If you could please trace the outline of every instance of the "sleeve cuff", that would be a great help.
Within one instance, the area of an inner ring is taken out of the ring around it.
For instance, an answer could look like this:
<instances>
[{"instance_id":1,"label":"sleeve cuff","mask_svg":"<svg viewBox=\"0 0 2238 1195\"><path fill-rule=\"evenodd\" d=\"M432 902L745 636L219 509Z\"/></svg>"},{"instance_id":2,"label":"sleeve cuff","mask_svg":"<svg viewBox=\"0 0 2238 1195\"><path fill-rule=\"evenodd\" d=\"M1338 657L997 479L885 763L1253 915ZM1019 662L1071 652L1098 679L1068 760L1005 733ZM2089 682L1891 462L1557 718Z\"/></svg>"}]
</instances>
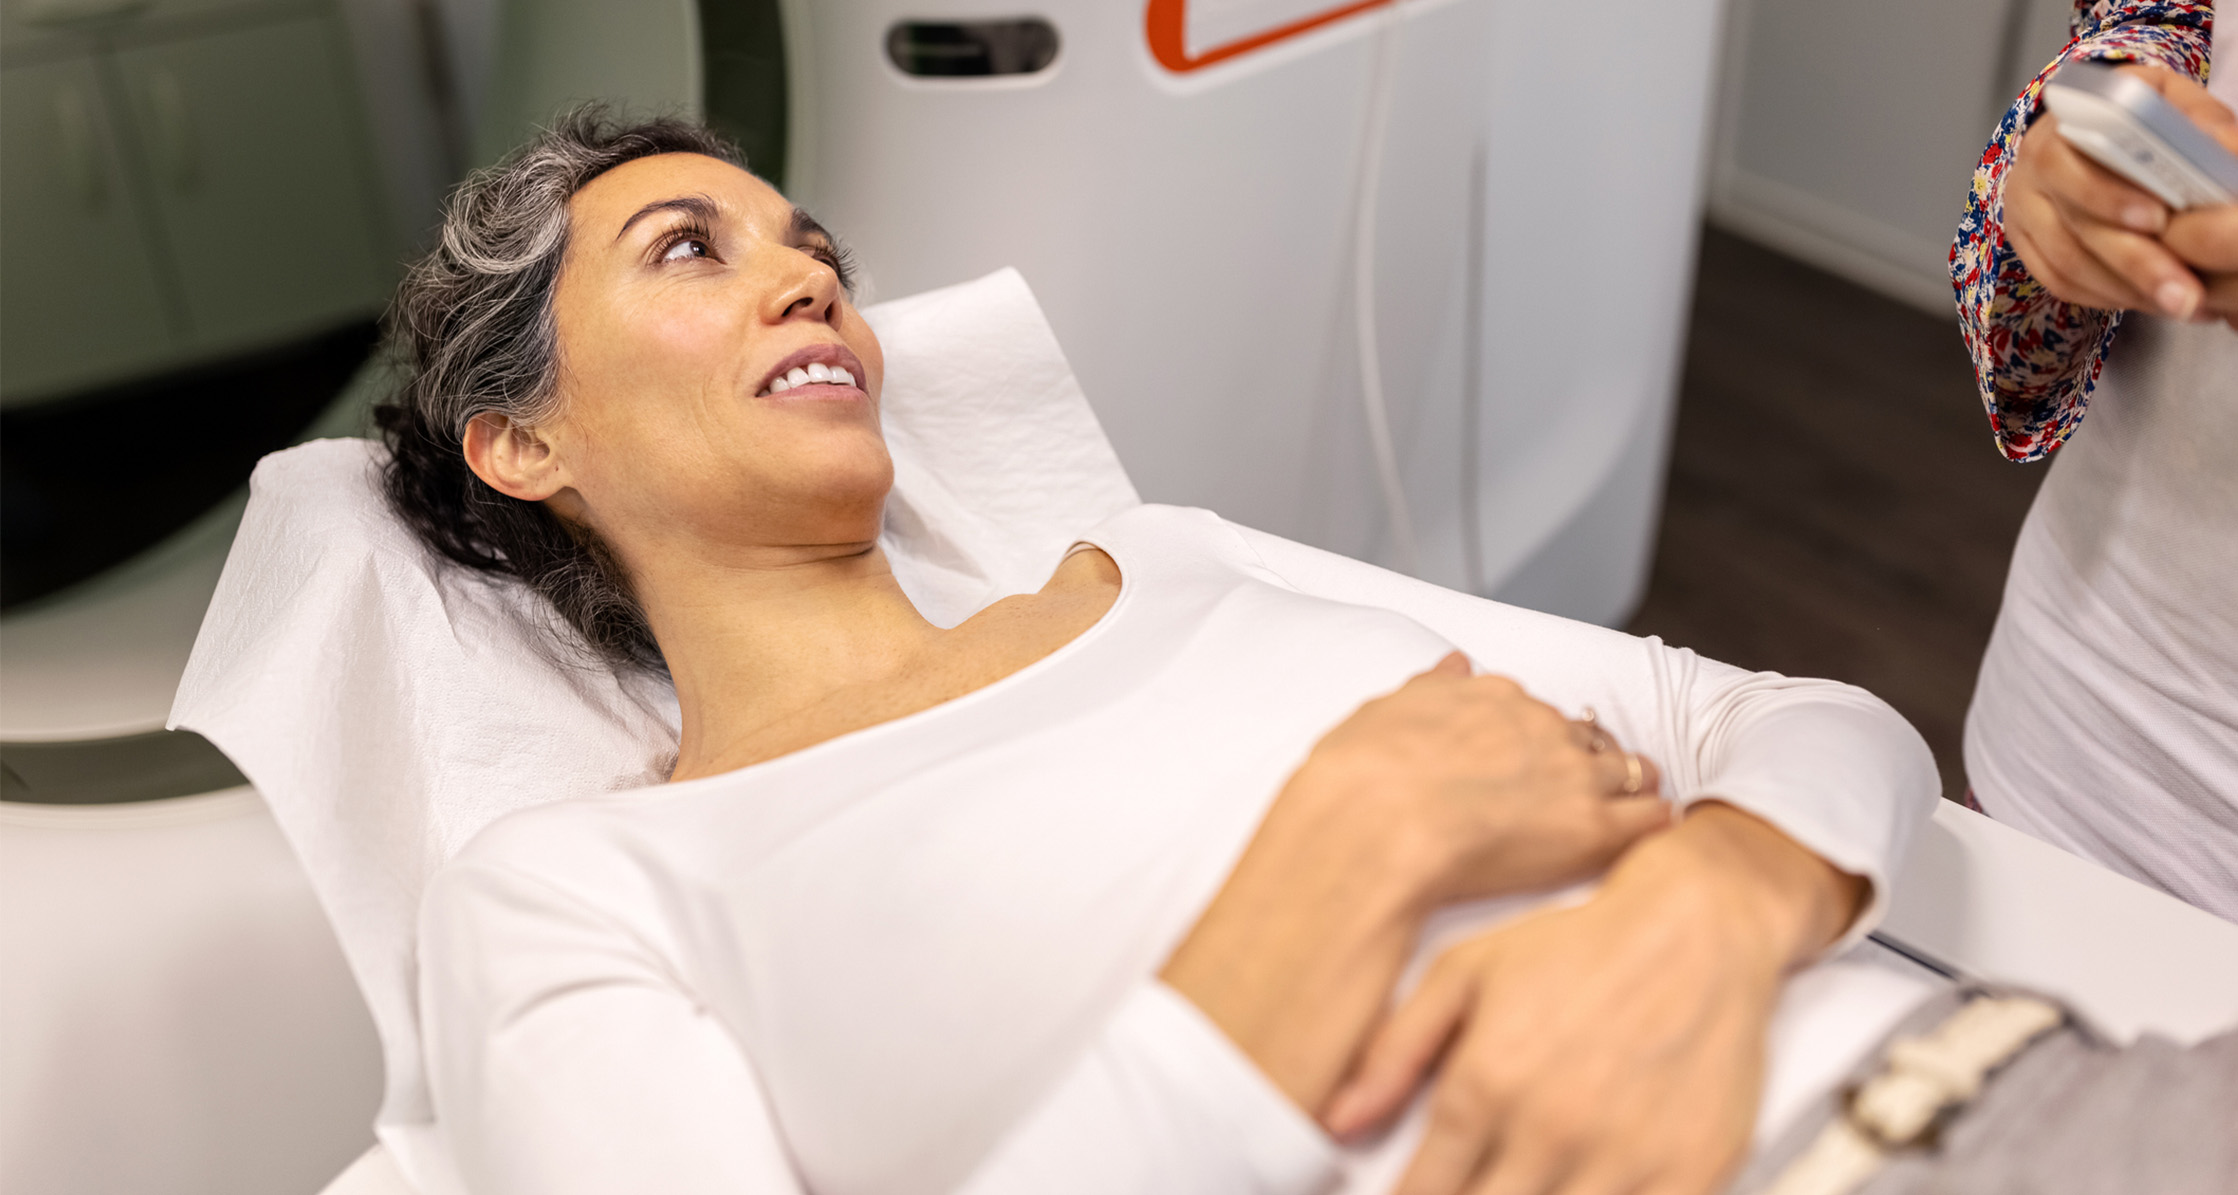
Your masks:
<instances>
[{"instance_id":1,"label":"sleeve cuff","mask_svg":"<svg viewBox=\"0 0 2238 1195\"><path fill-rule=\"evenodd\" d=\"M1718 800L1752 813L1836 868L1868 879L1870 890L1866 905L1827 954L1844 951L1871 932L1888 909L1893 881L1917 831L1940 801L1940 779L1930 750L1914 730L1882 702L1858 690L1828 686L1785 708L1758 710L1751 719L1745 743L1727 742L1707 771L1677 802L1684 808L1704 800Z\"/></svg>"}]
</instances>

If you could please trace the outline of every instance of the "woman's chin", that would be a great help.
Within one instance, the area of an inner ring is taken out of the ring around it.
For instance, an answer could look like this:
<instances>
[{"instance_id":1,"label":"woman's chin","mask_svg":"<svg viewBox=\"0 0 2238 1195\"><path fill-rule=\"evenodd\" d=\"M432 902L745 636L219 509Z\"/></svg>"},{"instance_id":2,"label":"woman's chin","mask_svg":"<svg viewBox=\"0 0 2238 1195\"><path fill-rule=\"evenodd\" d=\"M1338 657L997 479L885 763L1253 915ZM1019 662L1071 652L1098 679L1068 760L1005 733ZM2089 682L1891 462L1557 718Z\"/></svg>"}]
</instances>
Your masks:
<instances>
[{"instance_id":1,"label":"woman's chin","mask_svg":"<svg viewBox=\"0 0 2238 1195\"><path fill-rule=\"evenodd\" d=\"M893 463L882 439L874 437L864 441L824 446L827 450L816 454L812 465L796 475L803 479L804 507L827 514L836 523L850 523L867 520L874 538L894 477Z\"/></svg>"}]
</instances>

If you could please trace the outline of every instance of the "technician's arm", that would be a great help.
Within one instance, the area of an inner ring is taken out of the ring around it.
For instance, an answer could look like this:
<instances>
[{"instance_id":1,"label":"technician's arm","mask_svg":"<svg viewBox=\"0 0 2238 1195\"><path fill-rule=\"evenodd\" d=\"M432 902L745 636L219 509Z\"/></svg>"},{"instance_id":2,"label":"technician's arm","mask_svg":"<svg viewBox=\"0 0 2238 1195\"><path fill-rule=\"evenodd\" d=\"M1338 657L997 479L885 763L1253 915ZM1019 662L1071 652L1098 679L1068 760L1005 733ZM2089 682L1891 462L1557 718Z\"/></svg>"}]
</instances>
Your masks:
<instances>
[{"instance_id":1,"label":"technician's arm","mask_svg":"<svg viewBox=\"0 0 2238 1195\"><path fill-rule=\"evenodd\" d=\"M2001 121L1980 160L1949 260L1961 329L1974 362L1981 397L2005 454L2013 460L2037 460L2055 449L2082 416L2085 401L2121 316L2118 310L2068 301L2046 288L2019 251L2007 225L2013 217L2029 219L2029 204L2013 209L2009 192L2016 170L2016 158L2038 116L2044 81L2068 60L2105 60L2156 64L2196 81L2205 77L2212 5L2208 0L2077 0L2071 44L2023 92Z\"/></svg>"},{"instance_id":2,"label":"technician's arm","mask_svg":"<svg viewBox=\"0 0 2238 1195\"><path fill-rule=\"evenodd\" d=\"M2173 213L2156 198L2086 158L2059 134L2057 116L2046 112L2022 138L2004 184L2004 230L2029 273L2063 303L2108 310L2145 309L2181 321L2204 315L2222 318L2238 328L2238 204ZM2238 118L2194 80L2159 66L2132 66L2120 68L2154 86L2175 108L2238 152Z\"/></svg>"}]
</instances>

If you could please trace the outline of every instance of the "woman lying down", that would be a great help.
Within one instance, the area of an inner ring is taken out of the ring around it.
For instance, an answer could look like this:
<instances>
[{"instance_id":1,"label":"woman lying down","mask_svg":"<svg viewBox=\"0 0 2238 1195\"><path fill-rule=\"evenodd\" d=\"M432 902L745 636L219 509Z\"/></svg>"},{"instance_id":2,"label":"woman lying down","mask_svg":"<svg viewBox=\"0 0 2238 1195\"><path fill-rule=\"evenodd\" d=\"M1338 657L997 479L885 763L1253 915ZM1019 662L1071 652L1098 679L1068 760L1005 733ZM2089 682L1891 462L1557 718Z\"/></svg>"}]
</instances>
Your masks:
<instances>
[{"instance_id":1,"label":"woman lying down","mask_svg":"<svg viewBox=\"0 0 2238 1195\"><path fill-rule=\"evenodd\" d=\"M455 197L440 245L409 277L394 315L419 370L382 420L393 451L390 500L434 550L537 589L616 667L666 667L681 701L681 745L669 786L524 810L491 826L435 879L422 913L421 1010L440 1137L473 1192L1311 1192L1335 1181L1339 1142L1377 1131L1426 1092L1427 1126L1400 1187L1406 1192L1707 1192L1729 1174L1749 1141L1781 977L1863 927L1935 782L1922 741L1883 703L1844 685L1743 672L1653 642L1409 583L1403 600L1357 605L1324 557L1193 510L1144 505L1088 528L1040 592L1009 598L944 631L913 609L875 546L893 470L880 430L881 348L849 299L848 261L829 236L700 129L670 122L616 130L580 114ZM1426 921L1443 908L1597 878L1593 895L1460 942L1396 997ZM1212 302L1217 280L1177 278L1174 302Z\"/></svg>"}]
</instances>

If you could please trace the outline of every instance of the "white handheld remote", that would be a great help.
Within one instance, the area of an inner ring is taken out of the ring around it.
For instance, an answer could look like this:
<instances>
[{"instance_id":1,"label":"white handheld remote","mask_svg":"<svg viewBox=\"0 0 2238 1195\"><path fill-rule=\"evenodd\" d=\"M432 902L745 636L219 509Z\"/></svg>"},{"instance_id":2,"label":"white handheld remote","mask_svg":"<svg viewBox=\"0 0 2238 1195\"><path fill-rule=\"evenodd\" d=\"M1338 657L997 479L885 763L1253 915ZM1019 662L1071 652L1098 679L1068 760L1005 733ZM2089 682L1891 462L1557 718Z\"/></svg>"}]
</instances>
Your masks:
<instances>
[{"instance_id":1,"label":"white handheld remote","mask_svg":"<svg viewBox=\"0 0 2238 1195\"><path fill-rule=\"evenodd\" d=\"M2095 162L2151 193L2177 210L2238 202L2238 157L2196 126L2148 84L2101 62L2081 61L2062 67L2045 86L2045 101L2058 119L2061 136Z\"/></svg>"}]
</instances>

